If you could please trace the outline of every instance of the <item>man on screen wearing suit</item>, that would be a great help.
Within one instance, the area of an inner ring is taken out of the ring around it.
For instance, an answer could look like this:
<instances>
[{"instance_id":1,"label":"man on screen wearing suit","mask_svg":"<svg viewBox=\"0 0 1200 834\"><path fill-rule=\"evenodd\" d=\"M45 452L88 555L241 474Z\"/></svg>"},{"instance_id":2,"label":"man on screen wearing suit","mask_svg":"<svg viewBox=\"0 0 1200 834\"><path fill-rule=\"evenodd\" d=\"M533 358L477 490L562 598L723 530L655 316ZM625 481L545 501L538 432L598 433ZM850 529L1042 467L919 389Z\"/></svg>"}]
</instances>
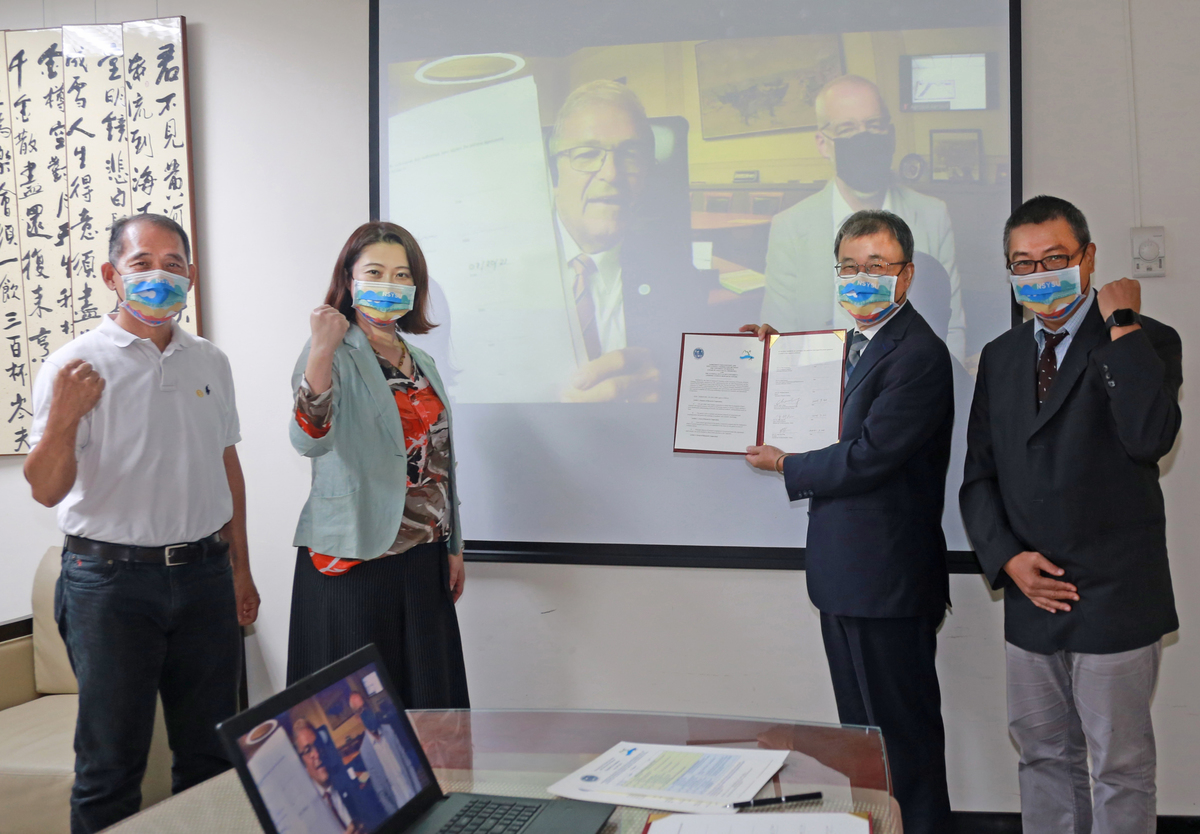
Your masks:
<instances>
[{"instance_id":1,"label":"man on screen wearing suit","mask_svg":"<svg viewBox=\"0 0 1200 834\"><path fill-rule=\"evenodd\" d=\"M682 323L692 325L703 303L691 264L687 238L659 228L641 213L651 195L646 192L656 163L654 133L638 95L621 83L599 79L579 86L568 96L558 113L549 144L557 230L562 249L564 288L573 314L577 354L587 357L562 397L569 402L623 401L646 402L658 400L661 377L677 363ZM686 194L680 191L678 207L682 217L687 212Z\"/></svg>"},{"instance_id":2,"label":"man on screen wearing suit","mask_svg":"<svg viewBox=\"0 0 1200 834\"><path fill-rule=\"evenodd\" d=\"M1015 210L1004 228L1004 247L1017 299L1036 316L989 343L982 353L968 426L968 447L960 502L967 531L992 587L1004 590L1009 729L1018 747L1023 830L1027 833L1153 831L1155 826L1155 747L1149 707L1161 659L1161 636L1178 628L1166 547L1164 505L1157 462L1171 449L1180 426L1181 342L1176 330L1140 314L1140 285L1125 278L1094 291L1091 284L1096 252L1083 214L1066 200L1039 195Z\"/></svg>"},{"instance_id":3,"label":"man on screen wearing suit","mask_svg":"<svg viewBox=\"0 0 1200 834\"><path fill-rule=\"evenodd\" d=\"M806 553L807 584L811 600L820 612L822 633L841 722L881 727L897 798L907 834L948 832L950 819L939 686L935 667L936 633L949 600L945 541L941 526L954 411L951 359L947 348L906 298L913 279L913 236L903 219L886 211L859 211L846 220L833 242L838 266L827 266L843 305L857 322L850 338L839 443L809 453L789 454L773 446L749 447L746 460L761 469L782 473L790 500L811 498ZM776 331L768 324L742 327L763 337Z\"/></svg>"},{"instance_id":4,"label":"man on screen wearing suit","mask_svg":"<svg viewBox=\"0 0 1200 834\"><path fill-rule=\"evenodd\" d=\"M896 183L891 167L895 152L896 130L878 87L866 78L846 74L826 83L814 100L818 129L814 136L818 153L834 165L835 175L822 190L774 216L771 224L766 261L766 285L761 318L786 332L851 327L853 323L836 302L833 281L825 265L837 229L855 210L882 209L901 216L914 234L914 249L935 259L942 269L950 315L945 340L952 354L963 362L966 352L965 323L955 251L955 239L945 202ZM929 261L916 269L919 284L938 278Z\"/></svg>"}]
</instances>

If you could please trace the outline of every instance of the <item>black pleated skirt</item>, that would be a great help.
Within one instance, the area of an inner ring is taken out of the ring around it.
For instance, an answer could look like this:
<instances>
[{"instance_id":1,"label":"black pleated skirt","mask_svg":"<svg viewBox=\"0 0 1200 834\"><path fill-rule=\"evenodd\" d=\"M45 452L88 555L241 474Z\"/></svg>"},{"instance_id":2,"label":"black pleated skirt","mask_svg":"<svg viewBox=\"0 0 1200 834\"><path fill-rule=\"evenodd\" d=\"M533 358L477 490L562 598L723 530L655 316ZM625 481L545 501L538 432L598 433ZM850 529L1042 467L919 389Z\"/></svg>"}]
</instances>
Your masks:
<instances>
[{"instance_id":1,"label":"black pleated skirt","mask_svg":"<svg viewBox=\"0 0 1200 834\"><path fill-rule=\"evenodd\" d=\"M288 685L368 644L375 643L406 708L444 709L470 707L459 626L448 586L447 545L443 542L418 545L404 553L368 560L339 576L325 576L313 566L307 547L298 548L292 599L287 672Z\"/></svg>"}]
</instances>

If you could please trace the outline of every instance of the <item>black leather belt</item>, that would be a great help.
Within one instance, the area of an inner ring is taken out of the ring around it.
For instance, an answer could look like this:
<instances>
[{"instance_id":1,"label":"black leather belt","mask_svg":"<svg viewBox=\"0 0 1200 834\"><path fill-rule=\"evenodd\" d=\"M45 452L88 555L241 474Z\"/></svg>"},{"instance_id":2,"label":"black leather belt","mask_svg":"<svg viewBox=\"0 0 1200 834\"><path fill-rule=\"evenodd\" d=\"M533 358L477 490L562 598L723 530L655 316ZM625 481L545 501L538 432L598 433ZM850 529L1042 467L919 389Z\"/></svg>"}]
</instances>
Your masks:
<instances>
[{"instance_id":1,"label":"black leather belt","mask_svg":"<svg viewBox=\"0 0 1200 834\"><path fill-rule=\"evenodd\" d=\"M219 556L228 552L229 546L215 533L210 536L195 542L169 545L162 547L146 547L115 544L69 535L65 537L65 549L73 553L111 560L148 563L175 566L195 562L211 556Z\"/></svg>"}]
</instances>

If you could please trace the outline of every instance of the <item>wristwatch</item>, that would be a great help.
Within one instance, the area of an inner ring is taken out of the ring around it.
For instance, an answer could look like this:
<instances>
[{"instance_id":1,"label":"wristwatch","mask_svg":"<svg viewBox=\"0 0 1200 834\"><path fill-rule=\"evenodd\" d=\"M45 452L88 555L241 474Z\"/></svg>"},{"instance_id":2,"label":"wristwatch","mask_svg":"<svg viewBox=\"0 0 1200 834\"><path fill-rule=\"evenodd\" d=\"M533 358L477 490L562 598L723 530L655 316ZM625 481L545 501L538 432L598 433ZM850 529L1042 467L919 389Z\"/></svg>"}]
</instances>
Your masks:
<instances>
[{"instance_id":1,"label":"wristwatch","mask_svg":"<svg viewBox=\"0 0 1200 834\"><path fill-rule=\"evenodd\" d=\"M1105 323L1108 328L1119 327L1124 327L1141 324L1141 319L1139 314L1135 310L1128 308L1116 309L1106 320Z\"/></svg>"}]
</instances>

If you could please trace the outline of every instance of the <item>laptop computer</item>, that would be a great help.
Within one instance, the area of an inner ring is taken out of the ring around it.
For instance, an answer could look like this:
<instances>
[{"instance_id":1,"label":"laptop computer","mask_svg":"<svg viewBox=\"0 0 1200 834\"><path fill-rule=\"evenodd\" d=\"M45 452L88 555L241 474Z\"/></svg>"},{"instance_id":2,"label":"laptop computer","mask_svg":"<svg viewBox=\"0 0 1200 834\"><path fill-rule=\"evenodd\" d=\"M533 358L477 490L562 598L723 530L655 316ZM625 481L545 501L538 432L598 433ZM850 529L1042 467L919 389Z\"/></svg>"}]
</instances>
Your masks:
<instances>
[{"instance_id":1,"label":"laptop computer","mask_svg":"<svg viewBox=\"0 0 1200 834\"><path fill-rule=\"evenodd\" d=\"M377 649L372 644L305 678L276 695L218 725L217 729L266 834L517 834L597 834L616 807L612 805L557 799L548 800L461 793L443 794L392 685Z\"/></svg>"}]
</instances>

